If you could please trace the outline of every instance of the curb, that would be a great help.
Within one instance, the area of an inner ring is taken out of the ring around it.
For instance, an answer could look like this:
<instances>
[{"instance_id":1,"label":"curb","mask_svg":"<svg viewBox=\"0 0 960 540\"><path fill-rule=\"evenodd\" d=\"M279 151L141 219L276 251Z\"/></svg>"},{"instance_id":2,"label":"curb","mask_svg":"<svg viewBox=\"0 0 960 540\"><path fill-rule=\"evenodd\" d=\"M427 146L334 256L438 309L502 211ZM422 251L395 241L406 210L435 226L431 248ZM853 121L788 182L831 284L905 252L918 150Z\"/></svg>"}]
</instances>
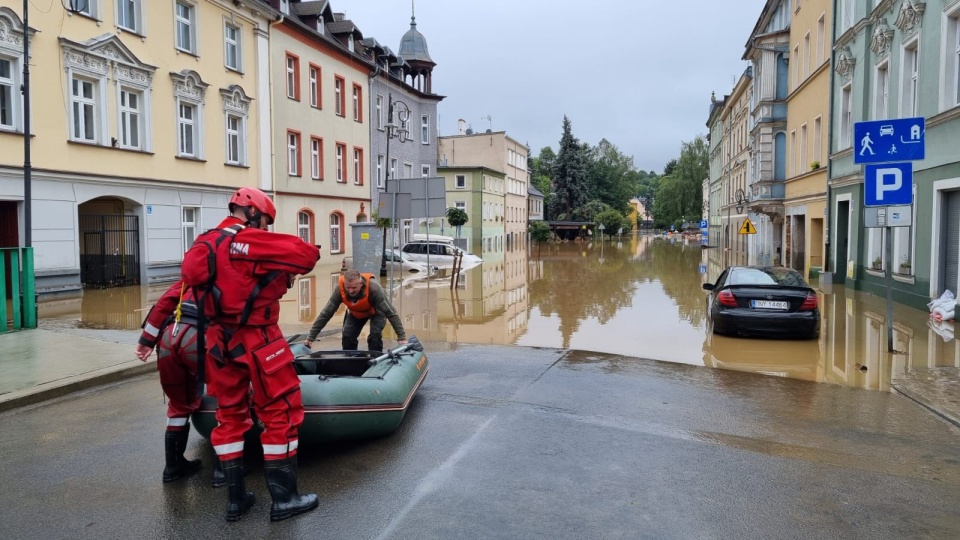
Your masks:
<instances>
[{"instance_id":1,"label":"curb","mask_svg":"<svg viewBox=\"0 0 960 540\"><path fill-rule=\"evenodd\" d=\"M915 402L935 414L935 415L960 428L960 418L956 417L949 413L938 407L932 402L921 395L917 393L897 385L891 385L892 390L896 393L905 397Z\"/></svg>"},{"instance_id":2,"label":"curb","mask_svg":"<svg viewBox=\"0 0 960 540\"><path fill-rule=\"evenodd\" d=\"M142 375L157 372L157 364L155 359L145 362L133 361L117 366L108 367L78 375L71 376L59 381L52 381L41 383L31 387L14 391L0 396L0 413L4 413L9 411L65 396L72 393ZM318 334L318 338L330 336L342 332L342 327L328 328Z\"/></svg>"},{"instance_id":3,"label":"curb","mask_svg":"<svg viewBox=\"0 0 960 540\"><path fill-rule=\"evenodd\" d=\"M16 391L0 397L0 413L61 397L68 394L94 387L157 371L156 361L144 363L137 361L136 365L120 368L107 368L86 374L70 377L77 379L63 384L57 382L42 383L33 387Z\"/></svg>"}]
</instances>

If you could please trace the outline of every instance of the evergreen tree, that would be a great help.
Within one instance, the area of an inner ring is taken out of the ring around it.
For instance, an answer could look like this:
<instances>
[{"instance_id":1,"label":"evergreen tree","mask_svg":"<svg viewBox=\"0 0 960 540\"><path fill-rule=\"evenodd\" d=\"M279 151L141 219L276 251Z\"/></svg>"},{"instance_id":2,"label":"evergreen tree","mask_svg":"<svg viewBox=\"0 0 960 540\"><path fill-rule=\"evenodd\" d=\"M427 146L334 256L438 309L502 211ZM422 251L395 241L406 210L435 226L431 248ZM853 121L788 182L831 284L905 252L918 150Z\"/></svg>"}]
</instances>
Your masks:
<instances>
[{"instance_id":1,"label":"evergreen tree","mask_svg":"<svg viewBox=\"0 0 960 540\"><path fill-rule=\"evenodd\" d=\"M557 196L551 215L556 219L569 219L575 211L585 205L588 199L587 172L587 165L582 146L572 133L570 119L565 115L563 121L563 131L554 169L554 190Z\"/></svg>"}]
</instances>

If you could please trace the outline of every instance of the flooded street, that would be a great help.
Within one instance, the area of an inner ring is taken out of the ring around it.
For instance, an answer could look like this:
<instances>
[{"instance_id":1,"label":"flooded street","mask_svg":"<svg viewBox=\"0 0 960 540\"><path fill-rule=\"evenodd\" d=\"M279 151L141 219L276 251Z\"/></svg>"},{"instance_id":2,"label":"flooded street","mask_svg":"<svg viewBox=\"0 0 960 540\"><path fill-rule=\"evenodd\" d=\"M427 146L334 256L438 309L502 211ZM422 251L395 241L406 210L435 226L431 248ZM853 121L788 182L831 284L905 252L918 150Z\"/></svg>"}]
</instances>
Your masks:
<instances>
[{"instance_id":1,"label":"flooded street","mask_svg":"<svg viewBox=\"0 0 960 540\"><path fill-rule=\"evenodd\" d=\"M706 296L700 284L714 280L723 268L721 249L701 249L700 244L649 236L625 236L622 241L548 244L510 252L482 253L483 264L464 271L455 287L448 276L418 279L380 279L391 293L407 332L425 341L570 348L757 373L889 392L890 381L911 367L960 367L960 347L952 335L953 323L936 330L930 326L928 313L896 304L894 313L895 347L904 354L886 353L885 299L836 286L820 288L822 324L820 340L805 341L762 340L713 336L707 329ZM138 330L146 311L167 286L85 290L83 297L40 304L41 325L60 329ZM332 292L342 257L324 257L312 275L299 279L282 303L281 324L286 332L305 332ZM384 337L395 339L389 324Z\"/></svg>"}]
</instances>

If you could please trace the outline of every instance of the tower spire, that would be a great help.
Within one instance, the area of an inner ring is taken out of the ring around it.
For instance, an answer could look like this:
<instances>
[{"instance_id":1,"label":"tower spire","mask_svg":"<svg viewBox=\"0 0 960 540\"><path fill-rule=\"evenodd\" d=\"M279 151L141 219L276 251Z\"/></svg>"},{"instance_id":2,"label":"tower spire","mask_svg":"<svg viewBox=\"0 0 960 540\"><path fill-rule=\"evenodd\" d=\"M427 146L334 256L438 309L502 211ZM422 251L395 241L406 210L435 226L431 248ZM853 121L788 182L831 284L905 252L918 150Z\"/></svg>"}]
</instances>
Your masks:
<instances>
[{"instance_id":1,"label":"tower spire","mask_svg":"<svg viewBox=\"0 0 960 540\"><path fill-rule=\"evenodd\" d=\"M414 27L416 26L415 17L415 0L411 0L411 26Z\"/></svg>"}]
</instances>

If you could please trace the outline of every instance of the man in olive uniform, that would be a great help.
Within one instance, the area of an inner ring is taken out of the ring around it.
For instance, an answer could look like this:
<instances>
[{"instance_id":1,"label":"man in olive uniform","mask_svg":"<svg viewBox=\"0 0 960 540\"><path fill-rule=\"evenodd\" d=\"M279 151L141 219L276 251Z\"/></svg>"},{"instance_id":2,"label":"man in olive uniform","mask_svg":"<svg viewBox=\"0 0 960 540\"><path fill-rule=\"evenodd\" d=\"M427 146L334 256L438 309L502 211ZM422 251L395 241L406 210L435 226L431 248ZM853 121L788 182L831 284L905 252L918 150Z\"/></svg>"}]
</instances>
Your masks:
<instances>
[{"instance_id":1,"label":"man in olive uniform","mask_svg":"<svg viewBox=\"0 0 960 540\"><path fill-rule=\"evenodd\" d=\"M370 320L370 331L367 339L369 351L382 352L383 348L382 333L388 319L396 333L399 345L406 344L405 332L400 319L383 290L376 281L372 274L362 274L356 270L348 270L340 276L338 284L327 303L316 319L304 343L308 348L343 303L347 306L347 312L344 319L342 335L342 350L358 350L358 338L364 325Z\"/></svg>"}]
</instances>

